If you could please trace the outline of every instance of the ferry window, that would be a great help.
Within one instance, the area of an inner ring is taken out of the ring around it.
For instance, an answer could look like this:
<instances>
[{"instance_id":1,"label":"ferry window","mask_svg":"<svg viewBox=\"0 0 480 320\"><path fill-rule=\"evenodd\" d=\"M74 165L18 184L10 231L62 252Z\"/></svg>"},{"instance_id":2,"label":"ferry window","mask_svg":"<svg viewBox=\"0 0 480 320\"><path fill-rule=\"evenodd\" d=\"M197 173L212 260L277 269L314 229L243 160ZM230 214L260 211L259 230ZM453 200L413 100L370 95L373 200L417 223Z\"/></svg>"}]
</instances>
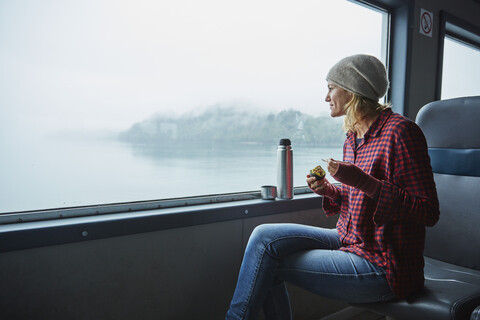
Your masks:
<instances>
[{"instance_id":1,"label":"ferry window","mask_svg":"<svg viewBox=\"0 0 480 320\"><path fill-rule=\"evenodd\" d=\"M7 0L0 3L0 160L0 213L228 193L259 190L261 185L276 184L276 147L281 138L291 138L294 154L295 186L305 185L305 174L325 157L341 158L344 136L341 119L332 119L325 101L326 87L325 76L332 65L342 57L358 53L372 54L385 61L387 13L349 1L267 1L249 0L236 2L220 0L191 1L115 0L63 1Z\"/></svg>"},{"instance_id":2,"label":"ferry window","mask_svg":"<svg viewBox=\"0 0 480 320\"><path fill-rule=\"evenodd\" d=\"M467 96L480 95L480 90L478 86L480 82L480 73L477 72L480 70L480 46L478 47L464 43L453 37L446 36L444 42L444 53L442 79L441 98L444 99Z\"/></svg>"},{"instance_id":3,"label":"ferry window","mask_svg":"<svg viewBox=\"0 0 480 320\"><path fill-rule=\"evenodd\" d=\"M440 52L443 56L439 62L439 74L441 75L437 84L437 91L436 95L438 99L446 99L467 96L480 95L480 92L476 84L480 82L480 75L476 71L480 69L480 29L455 16L445 12L441 12L440 17L441 21L440 28Z\"/></svg>"}]
</instances>

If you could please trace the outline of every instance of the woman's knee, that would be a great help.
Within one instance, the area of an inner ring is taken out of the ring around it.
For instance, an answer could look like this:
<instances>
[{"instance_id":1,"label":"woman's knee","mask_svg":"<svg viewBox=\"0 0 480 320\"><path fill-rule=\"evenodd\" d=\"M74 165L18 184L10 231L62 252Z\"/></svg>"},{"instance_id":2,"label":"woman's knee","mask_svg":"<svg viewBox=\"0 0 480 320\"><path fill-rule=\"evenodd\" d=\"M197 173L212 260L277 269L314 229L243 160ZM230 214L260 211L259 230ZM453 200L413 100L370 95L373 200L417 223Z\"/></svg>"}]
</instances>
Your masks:
<instances>
[{"instance_id":1,"label":"woman's knee","mask_svg":"<svg viewBox=\"0 0 480 320\"><path fill-rule=\"evenodd\" d=\"M252 242L262 242L266 240L266 239L270 239L275 230L278 228L278 224L262 224L257 226L256 226L251 234L249 239L249 243Z\"/></svg>"}]
</instances>

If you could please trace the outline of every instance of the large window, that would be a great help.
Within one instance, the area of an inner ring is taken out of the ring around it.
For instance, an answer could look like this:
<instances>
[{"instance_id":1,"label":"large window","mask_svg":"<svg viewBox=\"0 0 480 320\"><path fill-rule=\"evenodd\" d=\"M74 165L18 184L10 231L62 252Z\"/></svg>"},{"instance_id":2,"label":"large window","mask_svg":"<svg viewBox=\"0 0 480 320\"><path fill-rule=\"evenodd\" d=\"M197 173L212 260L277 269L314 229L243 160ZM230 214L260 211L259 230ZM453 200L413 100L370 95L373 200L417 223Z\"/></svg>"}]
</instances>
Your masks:
<instances>
[{"instance_id":1,"label":"large window","mask_svg":"<svg viewBox=\"0 0 480 320\"><path fill-rule=\"evenodd\" d=\"M290 138L293 144L295 186L305 185L305 174L324 157L341 158L343 138L342 119L330 119L328 105L324 100L326 89L325 76L331 66L342 57L358 53L371 54L385 60L387 14L349 1L274 1L252 0L242 1L206 0L202 1L110 0L65 1L61 0L5 0L0 3L0 149L0 212L10 212L258 190L262 184L276 184L275 165L277 143L282 138Z\"/></svg>"}]
</instances>

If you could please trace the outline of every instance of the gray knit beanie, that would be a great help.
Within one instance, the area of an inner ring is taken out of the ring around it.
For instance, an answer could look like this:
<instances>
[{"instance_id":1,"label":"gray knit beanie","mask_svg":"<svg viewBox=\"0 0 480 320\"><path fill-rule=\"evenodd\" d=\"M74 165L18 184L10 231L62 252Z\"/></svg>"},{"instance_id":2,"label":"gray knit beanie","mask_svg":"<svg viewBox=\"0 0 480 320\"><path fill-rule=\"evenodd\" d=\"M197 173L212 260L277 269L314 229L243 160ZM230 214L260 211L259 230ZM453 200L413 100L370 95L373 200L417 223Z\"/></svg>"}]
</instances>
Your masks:
<instances>
[{"instance_id":1,"label":"gray knit beanie","mask_svg":"<svg viewBox=\"0 0 480 320\"><path fill-rule=\"evenodd\" d=\"M327 80L341 87L346 90L375 101L377 101L385 95L389 84L385 67L381 61L374 57L369 55L360 54L347 57L336 63L331 69L327 75Z\"/></svg>"}]
</instances>

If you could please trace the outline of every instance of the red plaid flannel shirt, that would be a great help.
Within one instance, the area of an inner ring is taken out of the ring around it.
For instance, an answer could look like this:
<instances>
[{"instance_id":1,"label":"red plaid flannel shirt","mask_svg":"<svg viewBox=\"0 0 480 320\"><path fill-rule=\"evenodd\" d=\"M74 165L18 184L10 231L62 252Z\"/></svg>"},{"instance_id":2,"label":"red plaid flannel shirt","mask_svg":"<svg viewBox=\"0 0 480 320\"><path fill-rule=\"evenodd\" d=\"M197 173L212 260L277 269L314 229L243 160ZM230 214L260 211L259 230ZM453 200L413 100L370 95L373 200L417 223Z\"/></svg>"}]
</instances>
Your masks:
<instances>
[{"instance_id":1,"label":"red plaid flannel shirt","mask_svg":"<svg viewBox=\"0 0 480 320\"><path fill-rule=\"evenodd\" d=\"M378 200L371 199L359 190L342 184L340 190L342 196L341 205L325 197L322 205L327 216L340 213L337 228L343 244L342 250L354 253L385 269L389 284L398 298L404 298L409 294L423 287L424 279L423 269L424 265L423 255L425 235L425 226L432 226L439 220L439 205L425 138L420 128L412 121L388 109L382 112L366 133L363 141L356 148L354 133L348 133L343 148L344 160L355 164L367 173L383 181Z\"/></svg>"}]
</instances>

